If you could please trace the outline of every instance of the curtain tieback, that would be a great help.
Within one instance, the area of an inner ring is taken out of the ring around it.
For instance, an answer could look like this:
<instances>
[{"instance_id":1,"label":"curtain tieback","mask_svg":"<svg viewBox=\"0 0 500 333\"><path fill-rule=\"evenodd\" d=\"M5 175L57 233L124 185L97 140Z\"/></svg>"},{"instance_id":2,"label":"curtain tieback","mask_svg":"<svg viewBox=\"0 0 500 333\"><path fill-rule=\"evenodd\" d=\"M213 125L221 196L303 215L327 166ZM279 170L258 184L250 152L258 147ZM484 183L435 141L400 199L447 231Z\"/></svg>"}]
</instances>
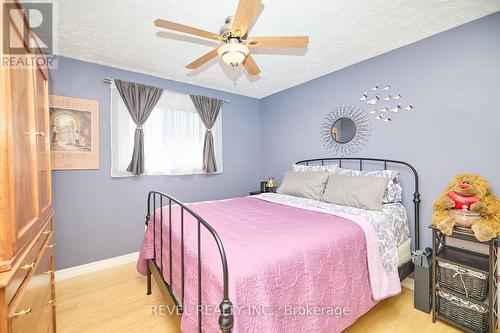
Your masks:
<instances>
[{"instance_id":1,"label":"curtain tieback","mask_svg":"<svg viewBox=\"0 0 500 333\"><path fill-rule=\"evenodd\" d=\"M142 125L138 125L137 124L136 129L142 129Z\"/></svg>"},{"instance_id":2,"label":"curtain tieback","mask_svg":"<svg viewBox=\"0 0 500 333\"><path fill-rule=\"evenodd\" d=\"M212 131L211 127L210 129L207 128L206 130L210 132L212 132Z\"/></svg>"}]
</instances>

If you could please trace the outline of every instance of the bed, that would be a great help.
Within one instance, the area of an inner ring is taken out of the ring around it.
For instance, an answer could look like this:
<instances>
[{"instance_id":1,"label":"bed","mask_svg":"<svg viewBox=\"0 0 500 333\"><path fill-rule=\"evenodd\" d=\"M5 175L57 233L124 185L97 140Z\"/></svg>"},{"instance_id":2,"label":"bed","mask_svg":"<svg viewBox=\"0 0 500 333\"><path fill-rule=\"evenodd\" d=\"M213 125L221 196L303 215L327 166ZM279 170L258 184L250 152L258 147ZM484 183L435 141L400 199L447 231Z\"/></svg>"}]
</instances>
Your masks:
<instances>
[{"instance_id":1,"label":"bed","mask_svg":"<svg viewBox=\"0 0 500 333\"><path fill-rule=\"evenodd\" d=\"M161 289L173 299L178 313L182 315L181 325L184 332L339 332L349 326L382 299L398 294L401 290L400 282L412 272L410 228L405 207L400 203L385 204L382 211L371 211L282 194L266 193L255 196L186 204L166 194L152 191L148 196L146 223L147 227L138 262L138 271L147 276L147 294L151 293L152 275L156 278ZM416 170L407 162L366 158L324 158L299 161L297 165L310 165L341 164L355 161L361 171L366 163L379 163L385 170L390 163L410 168L414 180L413 209L415 250L419 245L419 207L418 176Z\"/></svg>"}]
</instances>

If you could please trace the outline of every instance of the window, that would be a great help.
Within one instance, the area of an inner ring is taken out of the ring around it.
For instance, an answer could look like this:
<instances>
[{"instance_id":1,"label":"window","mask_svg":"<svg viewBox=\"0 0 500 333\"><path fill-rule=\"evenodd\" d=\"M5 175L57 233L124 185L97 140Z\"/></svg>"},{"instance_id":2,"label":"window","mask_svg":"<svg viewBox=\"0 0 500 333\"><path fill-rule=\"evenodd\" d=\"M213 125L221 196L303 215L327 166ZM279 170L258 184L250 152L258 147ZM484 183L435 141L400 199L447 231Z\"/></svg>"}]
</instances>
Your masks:
<instances>
[{"instance_id":1,"label":"window","mask_svg":"<svg viewBox=\"0 0 500 333\"><path fill-rule=\"evenodd\" d=\"M203 148L206 129L191 100L189 95L164 90L162 96L143 127L144 135L145 175L172 175L201 174L206 173L202 170L203 158ZM132 176L130 172L126 170L130 162L133 150L134 138L136 126L129 114L123 101L116 88L112 85L111 92L111 148L112 152L111 171L111 176L115 177ZM212 130L214 141L218 173L222 173L222 110Z\"/></svg>"}]
</instances>

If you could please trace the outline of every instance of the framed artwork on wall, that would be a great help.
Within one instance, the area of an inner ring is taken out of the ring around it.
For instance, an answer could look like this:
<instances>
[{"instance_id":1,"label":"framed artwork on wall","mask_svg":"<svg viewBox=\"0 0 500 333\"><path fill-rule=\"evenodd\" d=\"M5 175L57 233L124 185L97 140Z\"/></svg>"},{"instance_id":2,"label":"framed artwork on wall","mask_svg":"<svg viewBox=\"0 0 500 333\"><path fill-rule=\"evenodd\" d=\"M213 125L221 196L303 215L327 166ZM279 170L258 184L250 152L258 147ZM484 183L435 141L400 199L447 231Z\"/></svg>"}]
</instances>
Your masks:
<instances>
[{"instance_id":1,"label":"framed artwork on wall","mask_svg":"<svg viewBox=\"0 0 500 333\"><path fill-rule=\"evenodd\" d=\"M50 128L51 160L53 170L95 169L99 169L99 102L96 100L83 99L54 95L49 95L50 119Z\"/></svg>"}]
</instances>

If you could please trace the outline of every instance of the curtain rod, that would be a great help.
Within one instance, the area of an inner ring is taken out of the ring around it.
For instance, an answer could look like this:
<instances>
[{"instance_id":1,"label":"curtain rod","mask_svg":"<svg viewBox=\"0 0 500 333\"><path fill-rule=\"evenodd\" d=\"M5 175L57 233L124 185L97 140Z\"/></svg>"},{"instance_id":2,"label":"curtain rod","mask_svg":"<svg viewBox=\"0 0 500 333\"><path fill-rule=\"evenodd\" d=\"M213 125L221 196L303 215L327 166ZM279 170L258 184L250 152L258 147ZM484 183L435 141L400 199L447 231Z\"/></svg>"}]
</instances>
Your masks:
<instances>
[{"instance_id":1,"label":"curtain rod","mask_svg":"<svg viewBox=\"0 0 500 333\"><path fill-rule=\"evenodd\" d=\"M114 81L114 79L107 77L105 78L104 79L104 83L107 84L112 84ZM227 100L222 100L224 104L228 104L231 102Z\"/></svg>"}]
</instances>

